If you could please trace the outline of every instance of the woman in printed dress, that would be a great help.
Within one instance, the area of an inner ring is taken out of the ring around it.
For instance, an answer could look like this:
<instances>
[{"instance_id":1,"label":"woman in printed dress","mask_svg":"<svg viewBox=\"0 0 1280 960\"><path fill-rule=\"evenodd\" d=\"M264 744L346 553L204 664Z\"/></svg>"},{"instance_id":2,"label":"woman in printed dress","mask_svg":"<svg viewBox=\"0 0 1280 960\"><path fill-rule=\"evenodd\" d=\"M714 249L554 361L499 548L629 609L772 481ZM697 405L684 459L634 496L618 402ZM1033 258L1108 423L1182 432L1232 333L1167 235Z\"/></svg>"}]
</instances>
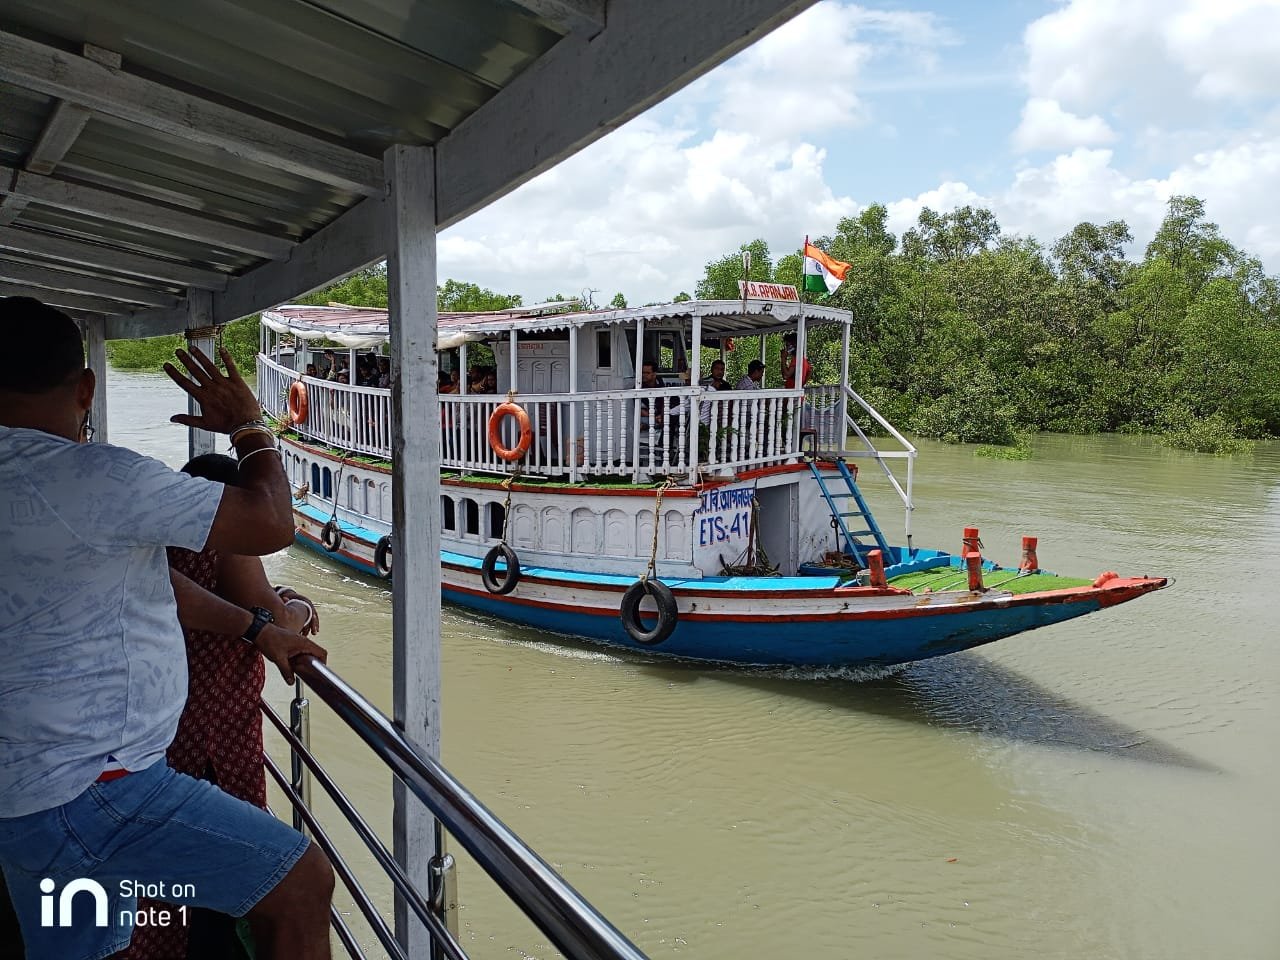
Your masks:
<instances>
[{"instance_id":1,"label":"woman in printed dress","mask_svg":"<svg viewBox=\"0 0 1280 960\"><path fill-rule=\"evenodd\" d=\"M188 699L165 759L175 771L216 783L222 791L261 808L266 808L266 777L263 762L263 736L259 700L265 681L265 662L257 649L235 636L185 628L188 663ZM257 606L269 609L278 625L310 635L319 631L318 615L310 601L285 588L272 589L259 558L224 554L214 550L195 551L169 548L170 570L187 578L206 591L246 609ZM188 912L190 927L177 923L167 926L136 927L129 949L115 955L115 960L225 960L244 955L232 918L198 909ZM194 458L182 471L229 485L237 485L237 462L230 457L212 454ZM166 910L166 905L139 899L139 914L151 906Z\"/></svg>"}]
</instances>

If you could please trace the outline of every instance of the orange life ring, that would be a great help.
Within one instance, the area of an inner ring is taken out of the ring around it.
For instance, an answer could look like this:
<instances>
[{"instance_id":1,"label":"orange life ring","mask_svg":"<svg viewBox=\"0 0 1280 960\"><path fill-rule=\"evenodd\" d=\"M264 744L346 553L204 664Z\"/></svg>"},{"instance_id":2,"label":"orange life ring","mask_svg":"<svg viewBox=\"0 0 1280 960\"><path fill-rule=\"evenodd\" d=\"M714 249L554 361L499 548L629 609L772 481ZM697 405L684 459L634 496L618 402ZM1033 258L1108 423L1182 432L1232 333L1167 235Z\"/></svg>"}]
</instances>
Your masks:
<instances>
[{"instance_id":1,"label":"orange life ring","mask_svg":"<svg viewBox=\"0 0 1280 960\"><path fill-rule=\"evenodd\" d=\"M308 413L308 395L306 385L300 380L294 382L289 389L287 402L291 423L301 424L306 421Z\"/></svg>"},{"instance_id":2,"label":"orange life ring","mask_svg":"<svg viewBox=\"0 0 1280 960\"><path fill-rule=\"evenodd\" d=\"M533 435L530 419L524 409L517 404L507 401L495 408L488 421L488 440L491 447L500 458L509 462L514 462L520 459L527 453L531 446ZM509 448L503 445L500 434L501 422L508 416L515 416L520 429L519 439L515 448Z\"/></svg>"}]
</instances>

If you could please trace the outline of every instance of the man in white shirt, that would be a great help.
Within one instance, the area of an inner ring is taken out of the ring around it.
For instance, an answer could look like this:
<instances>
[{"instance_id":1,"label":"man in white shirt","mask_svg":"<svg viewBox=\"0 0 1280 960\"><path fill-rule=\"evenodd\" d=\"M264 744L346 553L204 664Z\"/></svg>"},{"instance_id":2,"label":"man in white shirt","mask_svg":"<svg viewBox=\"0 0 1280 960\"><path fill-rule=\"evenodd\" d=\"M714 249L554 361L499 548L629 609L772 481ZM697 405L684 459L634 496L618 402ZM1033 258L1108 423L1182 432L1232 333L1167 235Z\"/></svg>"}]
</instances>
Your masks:
<instances>
[{"instance_id":1,"label":"man in white shirt","mask_svg":"<svg viewBox=\"0 0 1280 960\"><path fill-rule=\"evenodd\" d=\"M178 354L191 379L166 364L166 372L201 405L202 415L177 414L172 421L230 435L239 458L244 487L232 488L184 475L126 449L85 442L96 377L85 366L79 331L67 315L29 298L0 298L0 336L20 363L0 365L0 579L0 863L31 959L97 960L126 946L132 933L135 883L189 884L193 895L163 899L250 918L261 958L328 959L328 917L333 871L321 852L284 823L208 784L174 773L163 761L186 697L185 649L166 557L166 545L260 556L285 547L294 536L288 484L254 396L223 351L227 376L200 352ZM290 657L324 652L305 638L271 625L268 611L241 611L237 629L288 675Z\"/></svg>"}]
</instances>

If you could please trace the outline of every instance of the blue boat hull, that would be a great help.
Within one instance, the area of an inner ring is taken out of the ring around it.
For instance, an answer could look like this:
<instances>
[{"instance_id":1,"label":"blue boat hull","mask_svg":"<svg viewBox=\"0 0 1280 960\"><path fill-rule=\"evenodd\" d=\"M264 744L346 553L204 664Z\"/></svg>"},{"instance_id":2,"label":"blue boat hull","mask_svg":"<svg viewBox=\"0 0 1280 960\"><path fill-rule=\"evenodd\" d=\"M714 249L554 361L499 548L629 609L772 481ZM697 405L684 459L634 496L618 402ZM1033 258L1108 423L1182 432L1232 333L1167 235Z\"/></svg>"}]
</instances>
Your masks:
<instances>
[{"instance_id":1,"label":"blue boat hull","mask_svg":"<svg viewBox=\"0 0 1280 960\"><path fill-rule=\"evenodd\" d=\"M990 595L870 596L831 577L664 579L681 605L680 619L670 637L658 646L641 646L626 633L618 614L620 596L630 581L620 577L550 569L525 569L519 586L511 595L499 596L486 592L479 582L479 560L445 551L442 555L442 596L444 601L514 623L651 655L736 665L803 667L882 667L946 655L1030 630L1082 616L1164 586L1164 580L1122 580L1103 588L1081 588L1015 596L993 590ZM343 523L345 549L326 551L313 531L307 530L321 517L302 507L298 543L365 574L378 576L371 559L375 533Z\"/></svg>"}]
</instances>

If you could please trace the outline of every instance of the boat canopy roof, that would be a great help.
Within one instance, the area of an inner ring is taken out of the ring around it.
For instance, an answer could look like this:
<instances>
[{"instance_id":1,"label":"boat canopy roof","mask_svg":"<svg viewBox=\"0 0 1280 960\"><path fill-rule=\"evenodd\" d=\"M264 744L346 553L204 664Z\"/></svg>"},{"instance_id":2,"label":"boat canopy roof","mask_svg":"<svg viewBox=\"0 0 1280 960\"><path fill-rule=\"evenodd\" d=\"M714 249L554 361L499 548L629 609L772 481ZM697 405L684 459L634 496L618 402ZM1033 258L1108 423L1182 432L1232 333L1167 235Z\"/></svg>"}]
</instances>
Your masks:
<instances>
[{"instance_id":1,"label":"boat canopy roof","mask_svg":"<svg viewBox=\"0 0 1280 960\"><path fill-rule=\"evenodd\" d=\"M491 312L439 313L438 349L451 349L466 341L496 339L514 330L518 333L541 333L595 325L692 319L701 316L703 336L758 334L793 330L802 314L807 325L851 324L851 312L813 304L768 300L691 300L630 308L594 310L566 309L561 301ZM325 339L350 348L365 349L389 341L388 312L383 308L367 308L333 304L327 306L285 305L262 313L262 324L279 333L290 333L304 340Z\"/></svg>"}]
</instances>

